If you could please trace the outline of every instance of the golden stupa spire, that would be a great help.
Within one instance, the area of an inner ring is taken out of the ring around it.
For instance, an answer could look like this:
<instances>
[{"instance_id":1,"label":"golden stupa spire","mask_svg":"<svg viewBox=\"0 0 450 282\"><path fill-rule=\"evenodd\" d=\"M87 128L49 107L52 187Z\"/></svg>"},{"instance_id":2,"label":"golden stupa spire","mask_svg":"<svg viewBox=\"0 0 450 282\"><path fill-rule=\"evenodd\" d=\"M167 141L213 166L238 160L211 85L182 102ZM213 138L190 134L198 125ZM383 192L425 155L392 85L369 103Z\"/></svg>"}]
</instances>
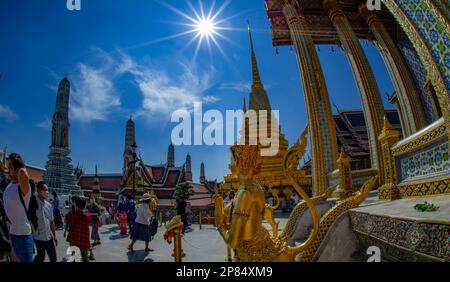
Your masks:
<instances>
[{"instance_id":1,"label":"golden stupa spire","mask_svg":"<svg viewBox=\"0 0 450 282\"><path fill-rule=\"evenodd\" d=\"M265 110L271 112L271 108L269 99L262 83L261 80L254 48L253 40L250 25L249 23L248 28L250 43L251 50L252 70L252 85L250 94L250 98L249 105L248 109L257 111L261 110Z\"/></svg>"},{"instance_id":2,"label":"golden stupa spire","mask_svg":"<svg viewBox=\"0 0 450 282\"><path fill-rule=\"evenodd\" d=\"M251 50L252 70L253 81L252 82L252 89L254 89L259 88L264 89L264 87L261 81L256 57L254 49L253 40L250 25L249 21L248 23L248 31L250 40Z\"/></svg>"}]
</instances>

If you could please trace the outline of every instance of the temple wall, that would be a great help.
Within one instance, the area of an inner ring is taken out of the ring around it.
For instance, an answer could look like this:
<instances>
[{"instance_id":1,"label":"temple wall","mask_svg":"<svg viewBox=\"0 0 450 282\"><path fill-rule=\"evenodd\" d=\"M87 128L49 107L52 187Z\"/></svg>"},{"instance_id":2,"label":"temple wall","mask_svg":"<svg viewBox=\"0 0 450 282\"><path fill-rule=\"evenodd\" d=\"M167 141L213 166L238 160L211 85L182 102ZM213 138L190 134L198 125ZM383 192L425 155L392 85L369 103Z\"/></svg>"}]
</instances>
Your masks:
<instances>
[{"instance_id":1,"label":"temple wall","mask_svg":"<svg viewBox=\"0 0 450 282\"><path fill-rule=\"evenodd\" d=\"M450 259L450 255L448 246L449 240L450 225L441 223L425 222L420 222L416 220L410 220L388 216L376 215L353 210L349 212L352 230L357 236L359 242L364 250L371 246L375 246L379 247L381 251L382 259L389 261L430 262L444 262Z\"/></svg>"},{"instance_id":2,"label":"temple wall","mask_svg":"<svg viewBox=\"0 0 450 282\"><path fill-rule=\"evenodd\" d=\"M414 48L414 47L403 30L399 29L397 40L397 45L404 58L407 65L413 78L414 82L417 87L420 97L426 113L428 122L431 123L438 119L437 115L434 110L432 103L434 103L430 99L423 86L426 84L427 80L426 68L421 61L419 56Z\"/></svg>"},{"instance_id":3,"label":"temple wall","mask_svg":"<svg viewBox=\"0 0 450 282\"><path fill-rule=\"evenodd\" d=\"M428 127L412 136L401 141L392 147L391 150L394 157L394 166L399 194L402 197L420 196L437 194L450 193L450 166L449 151L450 141L447 134L448 128L443 117L441 119Z\"/></svg>"},{"instance_id":4,"label":"temple wall","mask_svg":"<svg viewBox=\"0 0 450 282\"><path fill-rule=\"evenodd\" d=\"M445 120L450 120L450 47L450 26L448 18L448 13L443 13L442 8L449 5L444 2L436 0L382 0L385 5L395 18L401 27L405 32L413 45L426 69L427 77L427 84L431 90L435 91Z\"/></svg>"},{"instance_id":5,"label":"temple wall","mask_svg":"<svg viewBox=\"0 0 450 282\"><path fill-rule=\"evenodd\" d=\"M450 161L448 157L449 148L449 144L447 140L441 140L418 151L413 152L400 157L397 161L398 181L400 182L409 181L413 181L416 179L420 179L424 177L435 177L449 172L450 167Z\"/></svg>"},{"instance_id":6,"label":"temple wall","mask_svg":"<svg viewBox=\"0 0 450 282\"><path fill-rule=\"evenodd\" d=\"M450 32L448 29L448 22L445 26L446 21L444 17L441 18L429 8L436 8L429 1L419 0L394 0L398 7L401 8L420 35L428 48L437 66L439 67L446 84L448 91L450 88L450 53L449 49L450 43Z\"/></svg>"}]
</instances>

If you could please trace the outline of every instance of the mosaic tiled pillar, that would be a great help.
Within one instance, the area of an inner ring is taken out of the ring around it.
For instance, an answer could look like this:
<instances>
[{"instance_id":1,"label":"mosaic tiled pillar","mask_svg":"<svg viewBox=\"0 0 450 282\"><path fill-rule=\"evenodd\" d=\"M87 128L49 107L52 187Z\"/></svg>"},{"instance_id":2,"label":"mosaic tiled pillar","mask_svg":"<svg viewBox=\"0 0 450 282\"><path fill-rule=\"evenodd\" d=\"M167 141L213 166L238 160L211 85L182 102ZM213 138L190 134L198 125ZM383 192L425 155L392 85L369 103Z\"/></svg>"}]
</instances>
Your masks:
<instances>
[{"instance_id":1,"label":"mosaic tiled pillar","mask_svg":"<svg viewBox=\"0 0 450 282\"><path fill-rule=\"evenodd\" d=\"M448 20L448 11L444 15L443 10L445 5L444 1L416 0L382 0L385 5L393 15L412 43L426 69L428 81L433 86L440 104L444 118L450 121L450 93L449 95L450 83L450 24ZM450 136L450 130L447 134Z\"/></svg>"},{"instance_id":2,"label":"mosaic tiled pillar","mask_svg":"<svg viewBox=\"0 0 450 282\"><path fill-rule=\"evenodd\" d=\"M413 79L404 60L403 59L399 50L391 38L380 18L373 12L369 11L364 3L359 9L360 14L364 17L368 24L377 41L377 46L389 72L392 81L397 95L404 136L409 136L421 129L427 126L426 115Z\"/></svg>"},{"instance_id":3,"label":"mosaic tiled pillar","mask_svg":"<svg viewBox=\"0 0 450 282\"><path fill-rule=\"evenodd\" d=\"M308 115L311 144L313 184L314 195L322 195L326 190L328 186L327 179L327 174L333 171L336 167L336 162L338 157L336 131L329 101L328 92L320 61L317 53L304 16L300 13L294 5L286 2L283 11L289 26L292 40L296 48L296 53L302 79L303 89L306 101Z\"/></svg>"},{"instance_id":4,"label":"mosaic tiled pillar","mask_svg":"<svg viewBox=\"0 0 450 282\"><path fill-rule=\"evenodd\" d=\"M381 147L378 140L382 128L384 113L384 108L376 81L372 70L362 47L349 21L344 13L340 8L336 0L324 0L324 7L327 12L337 31L344 52L349 62L360 94L367 127L371 157L372 168L377 168L380 179L383 179L383 157L381 153Z\"/></svg>"}]
</instances>

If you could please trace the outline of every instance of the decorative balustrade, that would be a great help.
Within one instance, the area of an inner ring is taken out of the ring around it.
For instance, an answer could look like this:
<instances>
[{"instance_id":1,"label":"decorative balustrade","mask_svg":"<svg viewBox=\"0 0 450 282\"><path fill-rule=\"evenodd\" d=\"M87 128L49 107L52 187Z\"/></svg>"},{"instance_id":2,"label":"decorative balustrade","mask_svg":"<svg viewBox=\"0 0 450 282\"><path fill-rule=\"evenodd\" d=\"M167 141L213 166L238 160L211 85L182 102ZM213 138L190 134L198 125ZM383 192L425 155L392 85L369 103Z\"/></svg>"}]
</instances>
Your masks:
<instances>
[{"instance_id":1,"label":"decorative balustrade","mask_svg":"<svg viewBox=\"0 0 450 282\"><path fill-rule=\"evenodd\" d=\"M450 170L448 125L442 117L441 119L426 128L407 138L402 140L391 147L390 152L393 159L392 170L395 175L395 187L391 189L397 189L398 197L407 197L420 196L450 193ZM379 195L380 199L392 199L389 195L392 191L388 189L380 189Z\"/></svg>"}]
</instances>

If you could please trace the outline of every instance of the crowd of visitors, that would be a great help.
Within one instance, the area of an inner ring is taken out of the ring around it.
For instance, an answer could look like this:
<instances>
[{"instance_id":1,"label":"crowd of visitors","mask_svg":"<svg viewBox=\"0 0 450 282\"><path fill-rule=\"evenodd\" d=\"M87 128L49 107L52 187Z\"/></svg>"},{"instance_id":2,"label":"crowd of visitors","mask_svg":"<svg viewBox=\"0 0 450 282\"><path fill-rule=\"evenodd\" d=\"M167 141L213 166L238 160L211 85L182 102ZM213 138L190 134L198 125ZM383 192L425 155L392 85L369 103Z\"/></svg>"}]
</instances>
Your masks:
<instances>
[{"instance_id":1,"label":"crowd of visitors","mask_svg":"<svg viewBox=\"0 0 450 282\"><path fill-rule=\"evenodd\" d=\"M118 224L120 233L129 237L131 242L128 248L128 252L135 252L134 247L137 241L143 241L145 245L145 252L155 251L148 246L157 232L158 225L157 210L157 202L151 194L145 194L136 202L133 197L119 194L117 206L112 204L105 209L97 203L94 197L87 201L84 197L71 196L62 203L60 196L54 190L50 192L47 184L43 181L36 183L30 179L23 158L18 154L13 153L8 156L5 169L0 171L0 261L21 262L42 262L46 261L57 262L58 258L57 248L58 244L57 230L63 230L64 237L70 246L80 249L82 263L94 260L94 248L102 243L99 229L102 224L101 215L106 211L109 217L104 223L109 224ZM187 213L187 203L185 199L177 199L175 209L176 214L180 215L185 226L183 233L189 228Z\"/></svg>"}]
</instances>

